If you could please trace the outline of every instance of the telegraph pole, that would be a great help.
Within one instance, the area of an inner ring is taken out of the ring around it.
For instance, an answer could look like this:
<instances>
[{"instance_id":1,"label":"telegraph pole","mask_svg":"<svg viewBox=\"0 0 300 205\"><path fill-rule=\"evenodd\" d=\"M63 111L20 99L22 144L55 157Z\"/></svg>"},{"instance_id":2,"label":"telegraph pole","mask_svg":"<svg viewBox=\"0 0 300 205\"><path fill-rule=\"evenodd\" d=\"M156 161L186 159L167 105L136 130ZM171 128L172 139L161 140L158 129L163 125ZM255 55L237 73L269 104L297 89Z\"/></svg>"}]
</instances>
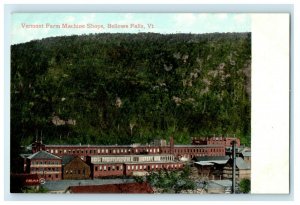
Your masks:
<instances>
[{"instance_id":1,"label":"telegraph pole","mask_svg":"<svg viewBox=\"0 0 300 205\"><path fill-rule=\"evenodd\" d=\"M232 194L235 194L236 178L236 141L234 140L231 142L232 146L232 160L233 162L232 165L233 163L232 168Z\"/></svg>"}]
</instances>

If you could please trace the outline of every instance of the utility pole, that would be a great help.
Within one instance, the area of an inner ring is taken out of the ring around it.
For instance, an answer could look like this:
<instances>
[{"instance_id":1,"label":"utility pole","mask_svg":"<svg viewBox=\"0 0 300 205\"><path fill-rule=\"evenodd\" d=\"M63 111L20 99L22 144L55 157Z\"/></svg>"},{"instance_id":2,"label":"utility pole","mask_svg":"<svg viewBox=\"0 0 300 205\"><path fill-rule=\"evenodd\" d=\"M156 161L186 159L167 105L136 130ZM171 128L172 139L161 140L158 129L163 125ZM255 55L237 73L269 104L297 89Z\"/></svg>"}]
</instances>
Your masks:
<instances>
[{"instance_id":1,"label":"utility pole","mask_svg":"<svg viewBox=\"0 0 300 205\"><path fill-rule=\"evenodd\" d=\"M232 168L232 194L235 194L236 178L236 141L234 140L231 142L232 146L232 163L233 161L232 165L233 163Z\"/></svg>"}]
</instances>

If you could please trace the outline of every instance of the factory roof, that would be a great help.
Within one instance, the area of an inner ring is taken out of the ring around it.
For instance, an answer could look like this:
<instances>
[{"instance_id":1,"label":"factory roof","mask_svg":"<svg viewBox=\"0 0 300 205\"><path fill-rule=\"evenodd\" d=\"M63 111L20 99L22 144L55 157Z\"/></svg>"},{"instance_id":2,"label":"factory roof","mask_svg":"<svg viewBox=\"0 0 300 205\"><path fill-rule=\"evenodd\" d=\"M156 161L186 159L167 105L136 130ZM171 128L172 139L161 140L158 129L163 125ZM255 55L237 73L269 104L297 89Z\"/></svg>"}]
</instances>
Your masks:
<instances>
[{"instance_id":1,"label":"factory roof","mask_svg":"<svg viewBox=\"0 0 300 205\"><path fill-rule=\"evenodd\" d=\"M144 182L142 183L135 183L137 182L133 183L117 184L99 185L79 186L70 186L68 190L71 193L153 193L153 190L149 183Z\"/></svg>"},{"instance_id":2,"label":"factory roof","mask_svg":"<svg viewBox=\"0 0 300 205\"><path fill-rule=\"evenodd\" d=\"M60 158L59 157L45 151L40 151L38 152L37 152L28 157L28 159L62 159Z\"/></svg>"}]
</instances>

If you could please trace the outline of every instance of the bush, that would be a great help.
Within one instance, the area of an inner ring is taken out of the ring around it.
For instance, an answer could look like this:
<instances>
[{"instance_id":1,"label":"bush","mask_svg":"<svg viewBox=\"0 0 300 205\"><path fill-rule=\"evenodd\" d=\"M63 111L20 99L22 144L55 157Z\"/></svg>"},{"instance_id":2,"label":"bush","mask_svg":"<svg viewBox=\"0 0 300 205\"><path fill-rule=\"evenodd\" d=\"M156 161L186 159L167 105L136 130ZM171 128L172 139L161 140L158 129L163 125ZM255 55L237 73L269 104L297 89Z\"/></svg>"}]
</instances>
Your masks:
<instances>
[{"instance_id":1,"label":"bush","mask_svg":"<svg viewBox=\"0 0 300 205\"><path fill-rule=\"evenodd\" d=\"M242 179L239 184L240 190L242 193L249 193L251 190L251 181L248 179Z\"/></svg>"}]
</instances>

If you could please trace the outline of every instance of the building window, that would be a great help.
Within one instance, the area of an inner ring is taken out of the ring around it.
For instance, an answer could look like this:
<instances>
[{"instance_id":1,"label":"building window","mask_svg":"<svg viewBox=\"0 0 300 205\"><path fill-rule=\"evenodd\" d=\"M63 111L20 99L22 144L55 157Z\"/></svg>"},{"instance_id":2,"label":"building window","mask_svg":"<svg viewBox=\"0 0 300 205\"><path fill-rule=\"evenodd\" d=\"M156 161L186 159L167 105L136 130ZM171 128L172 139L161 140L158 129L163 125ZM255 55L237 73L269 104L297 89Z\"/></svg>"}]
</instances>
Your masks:
<instances>
[{"instance_id":1,"label":"building window","mask_svg":"<svg viewBox=\"0 0 300 205\"><path fill-rule=\"evenodd\" d=\"M95 167L95 171L98 171L98 169L96 165Z\"/></svg>"},{"instance_id":2,"label":"building window","mask_svg":"<svg viewBox=\"0 0 300 205\"><path fill-rule=\"evenodd\" d=\"M128 166L127 169L130 170L130 166Z\"/></svg>"},{"instance_id":3,"label":"building window","mask_svg":"<svg viewBox=\"0 0 300 205\"><path fill-rule=\"evenodd\" d=\"M140 170L142 170L142 165L140 165Z\"/></svg>"},{"instance_id":4,"label":"building window","mask_svg":"<svg viewBox=\"0 0 300 205\"><path fill-rule=\"evenodd\" d=\"M106 166L103 167L104 171L106 171Z\"/></svg>"},{"instance_id":5,"label":"building window","mask_svg":"<svg viewBox=\"0 0 300 205\"><path fill-rule=\"evenodd\" d=\"M56 178L58 178L58 174L56 174Z\"/></svg>"},{"instance_id":6,"label":"building window","mask_svg":"<svg viewBox=\"0 0 300 205\"><path fill-rule=\"evenodd\" d=\"M108 171L112 170L110 169L112 168L108 166Z\"/></svg>"}]
</instances>

